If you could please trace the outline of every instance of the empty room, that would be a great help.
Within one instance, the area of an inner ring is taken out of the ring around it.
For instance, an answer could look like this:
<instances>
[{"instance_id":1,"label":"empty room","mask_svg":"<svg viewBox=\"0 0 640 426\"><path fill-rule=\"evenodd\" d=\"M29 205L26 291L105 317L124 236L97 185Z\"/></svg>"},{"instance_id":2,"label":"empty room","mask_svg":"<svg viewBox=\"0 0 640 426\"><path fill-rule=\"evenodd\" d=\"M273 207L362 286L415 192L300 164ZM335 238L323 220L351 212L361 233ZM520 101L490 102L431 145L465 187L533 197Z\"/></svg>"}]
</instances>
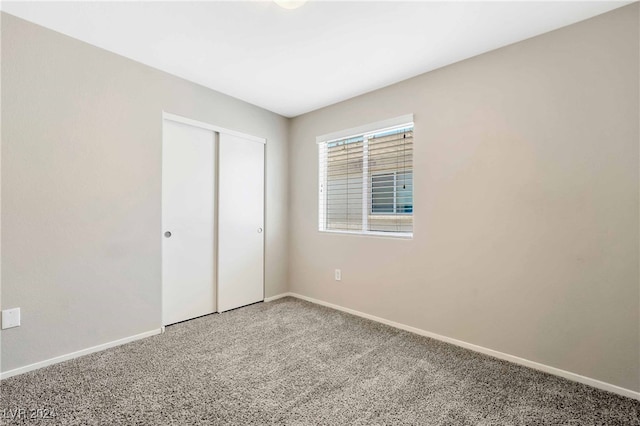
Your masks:
<instances>
[{"instance_id":1,"label":"empty room","mask_svg":"<svg viewBox=\"0 0 640 426\"><path fill-rule=\"evenodd\" d=\"M375 1L265 0L257 1L2 2L0 66L0 424L121 425L640 425L640 4L636 1Z\"/></svg>"}]
</instances>

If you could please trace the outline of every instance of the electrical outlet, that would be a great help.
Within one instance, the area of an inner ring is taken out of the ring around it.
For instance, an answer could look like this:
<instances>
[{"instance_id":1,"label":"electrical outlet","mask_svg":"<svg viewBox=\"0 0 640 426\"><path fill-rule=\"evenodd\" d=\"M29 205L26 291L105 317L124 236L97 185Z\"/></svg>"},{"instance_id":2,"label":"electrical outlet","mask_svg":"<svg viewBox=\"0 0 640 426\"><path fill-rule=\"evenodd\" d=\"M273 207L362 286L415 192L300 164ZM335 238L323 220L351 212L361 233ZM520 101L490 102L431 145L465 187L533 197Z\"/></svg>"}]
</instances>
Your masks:
<instances>
[{"instance_id":1,"label":"electrical outlet","mask_svg":"<svg viewBox=\"0 0 640 426\"><path fill-rule=\"evenodd\" d=\"M335 280L337 281L341 281L341 271L340 269L336 269L335 272Z\"/></svg>"},{"instance_id":2,"label":"electrical outlet","mask_svg":"<svg viewBox=\"0 0 640 426\"><path fill-rule=\"evenodd\" d=\"M20 308L15 308L2 311L2 329L6 329L20 326Z\"/></svg>"}]
</instances>

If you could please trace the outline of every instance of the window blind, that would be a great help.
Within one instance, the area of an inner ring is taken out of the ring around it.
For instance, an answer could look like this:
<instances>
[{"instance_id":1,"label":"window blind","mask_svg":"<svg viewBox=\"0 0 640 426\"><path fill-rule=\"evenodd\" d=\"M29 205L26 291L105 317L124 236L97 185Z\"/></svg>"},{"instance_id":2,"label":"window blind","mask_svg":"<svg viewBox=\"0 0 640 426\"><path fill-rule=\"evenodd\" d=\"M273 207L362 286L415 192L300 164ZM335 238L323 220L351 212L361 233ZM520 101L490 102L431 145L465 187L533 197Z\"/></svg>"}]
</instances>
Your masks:
<instances>
[{"instance_id":1,"label":"window blind","mask_svg":"<svg viewBox=\"0 0 640 426\"><path fill-rule=\"evenodd\" d=\"M402 125L338 139L319 142L319 231L329 231L397 235L410 236L413 231L413 123L407 123Z\"/></svg>"}]
</instances>

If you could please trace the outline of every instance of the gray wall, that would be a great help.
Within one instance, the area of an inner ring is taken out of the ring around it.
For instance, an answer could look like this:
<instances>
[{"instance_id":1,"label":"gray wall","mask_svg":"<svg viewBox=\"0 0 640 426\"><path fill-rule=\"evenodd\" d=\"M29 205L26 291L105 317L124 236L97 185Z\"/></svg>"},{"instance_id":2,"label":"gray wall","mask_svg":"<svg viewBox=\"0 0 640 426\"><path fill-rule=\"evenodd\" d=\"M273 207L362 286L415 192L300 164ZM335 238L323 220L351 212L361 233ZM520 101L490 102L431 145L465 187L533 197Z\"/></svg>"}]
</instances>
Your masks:
<instances>
[{"instance_id":1,"label":"gray wall","mask_svg":"<svg viewBox=\"0 0 640 426\"><path fill-rule=\"evenodd\" d=\"M22 327L2 331L2 370L4 371L161 327L161 142L162 110L236 130L267 138L266 275L266 297L287 291L287 145L288 119L11 16L2 13L2 308L22 307Z\"/></svg>"},{"instance_id":2,"label":"gray wall","mask_svg":"<svg viewBox=\"0 0 640 426\"><path fill-rule=\"evenodd\" d=\"M290 289L294 292L635 390L640 390L639 315L639 58L638 3L613 12L443 68L362 96L292 119L290 138ZM413 241L318 233L316 136L409 113L415 113L414 167L415 209ZM342 282L333 281L333 269L342 268Z\"/></svg>"}]
</instances>

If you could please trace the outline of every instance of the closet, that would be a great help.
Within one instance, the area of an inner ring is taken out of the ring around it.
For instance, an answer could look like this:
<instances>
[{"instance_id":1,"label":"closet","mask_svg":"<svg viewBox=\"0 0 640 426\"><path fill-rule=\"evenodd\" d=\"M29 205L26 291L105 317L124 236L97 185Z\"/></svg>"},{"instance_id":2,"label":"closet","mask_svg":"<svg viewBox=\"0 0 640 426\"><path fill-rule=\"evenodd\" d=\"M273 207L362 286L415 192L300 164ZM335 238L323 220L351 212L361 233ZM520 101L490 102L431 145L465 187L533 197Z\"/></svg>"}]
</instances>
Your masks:
<instances>
[{"instance_id":1,"label":"closet","mask_svg":"<svg viewBox=\"0 0 640 426\"><path fill-rule=\"evenodd\" d=\"M162 185L162 316L163 326L215 312L221 312L264 300L264 160L265 140L170 114L164 113L163 120Z\"/></svg>"}]
</instances>

